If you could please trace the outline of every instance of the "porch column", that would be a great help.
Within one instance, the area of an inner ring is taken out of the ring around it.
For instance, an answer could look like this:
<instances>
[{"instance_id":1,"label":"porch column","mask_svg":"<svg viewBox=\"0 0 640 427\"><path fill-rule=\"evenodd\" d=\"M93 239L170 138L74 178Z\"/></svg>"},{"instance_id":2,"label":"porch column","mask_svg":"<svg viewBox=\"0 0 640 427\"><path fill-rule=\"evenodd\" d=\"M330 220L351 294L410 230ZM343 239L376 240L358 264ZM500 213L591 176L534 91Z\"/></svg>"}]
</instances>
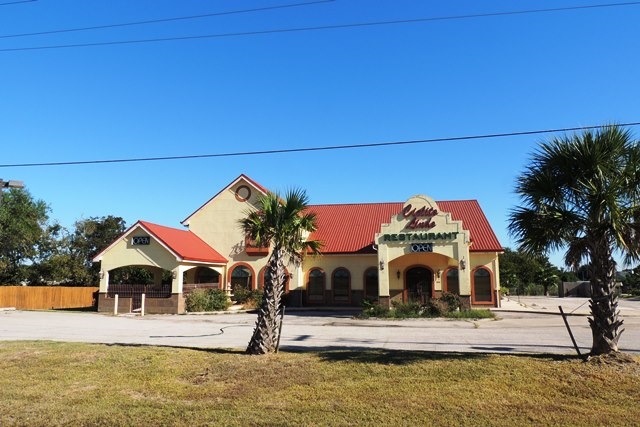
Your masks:
<instances>
[{"instance_id":1,"label":"porch column","mask_svg":"<svg viewBox=\"0 0 640 427\"><path fill-rule=\"evenodd\" d=\"M459 263L459 277L460 295L471 295L471 270L470 261L468 256L460 258ZM465 268L462 268L463 264Z\"/></svg>"},{"instance_id":2,"label":"porch column","mask_svg":"<svg viewBox=\"0 0 640 427\"><path fill-rule=\"evenodd\" d=\"M493 261L492 262L492 266L494 277L494 284L493 282L494 287L495 307L501 307L501 302L500 291L501 287L500 283L499 264L499 253L496 253Z\"/></svg>"},{"instance_id":3,"label":"porch column","mask_svg":"<svg viewBox=\"0 0 640 427\"><path fill-rule=\"evenodd\" d=\"M99 285L99 292L102 293L107 293L108 289L109 277L109 271L102 269L104 270L100 270L101 274Z\"/></svg>"},{"instance_id":4,"label":"porch column","mask_svg":"<svg viewBox=\"0 0 640 427\"><path fill-rule=\"evenodd\" d=\"M389 276L390 269L388 255L387 246L378 246L378 261L377 265L378 271L379 300L380 305L387 307L391 306L390 296L389 287L390 289Z\"/></svg>"},{"instance_id":5,"label":"porch column","mask_svg":"<svg viewBox=\"0 0 640 427\"><path fill-rule=\"evenodd\" d=\"M183 285L184 283L183 278L183 274L186 268L185 266L180 265L172 270L172 294L181 294L183 291Z\"/></svg>"},{"instance_id":6,"label":"porch column","mask_svg":"<svg viewBox=\"0 0 640 427\"><path fill-rule=\"evenodd\" d=\"M304 274L301 262L296 268L295 271L294 279L290 285L295 285L295 287L290 287L290 290L295 290L302 291L304 278Z\"/></svg>"}]
</instances>

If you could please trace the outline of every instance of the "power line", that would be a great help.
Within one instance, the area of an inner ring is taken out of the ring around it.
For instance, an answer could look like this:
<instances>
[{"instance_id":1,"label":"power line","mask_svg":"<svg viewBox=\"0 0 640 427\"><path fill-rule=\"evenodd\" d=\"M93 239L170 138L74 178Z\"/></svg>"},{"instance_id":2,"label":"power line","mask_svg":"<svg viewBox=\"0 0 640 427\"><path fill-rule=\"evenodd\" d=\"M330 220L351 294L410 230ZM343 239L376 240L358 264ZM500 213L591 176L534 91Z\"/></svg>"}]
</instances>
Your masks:
<instances>
[{"instance_id":1,"label":"power line","mask_svg":"<svg viewBox=\"0 0 640 427\"><path fill-rule=\"evenodd\" d=\"M69 44L65 45L55 45L0 49L0 52L27 51L38 50L119 45L191 40L262 35L338 29L403 24L439 21L481 18L503 16L567 11L640 5L640 1L631 2L575 6L554 8L499 12L439 17L432 17L398 20L343 24L293 28L286 28L267 30L187 36L117 41Z\"/></svg>"},{"instance_id":2,"label":"power line","mask_svg":"<svg viewBox=\"0 0 640 427\"><path fill-rule=\"evenodd\" d=\"M463 136L386 142L315 147L306 147L286 149L253 151L209 154L154 157L98 160L54 162L8 164L0 164L0 168L63 166L95 164L126 163L138 162L161 161L195 159L248 156L293 153L325 151L379 147L409 145L429 143L484 139L508 137L575 131L602 128L602 125L587 126L513 132ZM624 127L639 126L640 122L619 123L617 126Z\"/></svg>"},{"instance_id":3,"label":"power line","mask_svg":"<svg viewBox=\"0 0 640 427\"><path fill-rule=\"evenodd\" d=\"M186 16L148 20L92 26L36 32L5 35L0 35L0 39L53 34L69 32L75 32L91 30L112 28L168 22L184 20L190 20L208 17L221 16L236 14L260 12L273 10L313 5L317 4L334 2L336 0L319 0L309 2L288 4L258 8L246 9ZM37 1L35 0L27 0L30 1Z\"/></svg>"},{"instance_id":4,"label":"power line","mask_svg":"<svg viewBox=\"0 0 640 427\"><path fill-rule=\"evenodd\" d=\"M0 3L0 6L12 5L17 4L34 2L38 0L18 0L16 1L4 2Z\"/></svg>"}]
</instances>

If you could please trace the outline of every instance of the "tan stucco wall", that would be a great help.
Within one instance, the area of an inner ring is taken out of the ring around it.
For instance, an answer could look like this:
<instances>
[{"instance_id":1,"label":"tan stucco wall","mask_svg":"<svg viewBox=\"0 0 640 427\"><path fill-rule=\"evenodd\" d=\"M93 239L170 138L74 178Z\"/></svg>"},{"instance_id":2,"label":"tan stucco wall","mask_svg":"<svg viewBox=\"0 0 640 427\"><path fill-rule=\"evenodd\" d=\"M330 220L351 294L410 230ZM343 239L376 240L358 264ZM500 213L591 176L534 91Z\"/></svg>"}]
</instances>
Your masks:
<instances>
[{"instance_id":1,"label":"tan stucco wall","mask_svg":"<svg viewBox=\"0 0 640 427\"><path fill-rule=\"evenodd\" d=\"M255 208L256 201L260 193L248 182L241 180L229 188L224 190L191 216L188 221L189 230L193 232L211 245L220 253L228 259L237 262L241 261L254 263L258 265L264 266L267 256L262 259L249 256L244 252L244 236L238 223L251 210ZM246 201L240 201L236 199L235 192L238 187L243 185L251 188L251 197Z\"/></svg>"},{"instance_id":2,"label":"tan stucco wall","mask_svg":"<svg viewBox=\"0 0 640 427\"><path fill-rule=\"evenodd\" d=\"M500 285L499 262L499 252L480 252L478 253L472 253L471 261L469 270L472 271L479 267L483 267L489 270L492 276L492 283L494 287L494 292L499 292L501 287ZM497 295L495 300L499 302Z\"/></svg>"},{"instance_id":3,"label":"tan stucco wall","mask_svg":"<svg viewBox=\"0 0 640 427\"><path fill-rule=\"evenodd\" d=\"M228 267L223 277L223 283L227 284L230 280L229 275L237 264L248 264L253 271L253 278L254 286L258 283L260 271L265 267L269 256L251 256L246 254L244 234L239 225L239 221L246 217L247 213L255 208L258 198L262 193L249 182L241 179L221 192L191 216L187 221L189 229L209 244L229 260ZM290 283L290 290L302 285L298 268L292 265L287 265L287 270L294 275ZM236 190L242 186L248 186L251 190L251 197L245 201L236 199Z\"/></svg>"},{"instance_id":4,"label":"tan stucco wall","mask_svg":"<svg viewBox=\"0 0 640 427\"><path fill-rule=\"evenodd\" d=\"M240 179L235 184L224 190L197 211L188 219L187 224L190 230L201 238L229 260L228 267L223 274L222 284L229 283L229 274L238 263L245 263L250 265L254 275L254 286L262 269L266 266L268 256L250 256L246 254L244 235L239 225L239 221L246 216L248 212L254 209L261 192L245 179ZM245 201L237 200L235 193L239 186L248 186L251 190L251 197Z\"/></svg>"},{"instance_id":5,"label":"tan stucco wall","mask_svg":"<svg viewBox=\"0 0 640 427\"><path fill-rule=\"evenodd\" d=\"M306 289L306 283L308 279L307 275L310 270L314 268L319 268L324 271L326 278L325 290L331 290L331 278L335 269L342 267L350 271L351 279L351 290L364 290L364 274L367 269L372 267L375 268L377 264L377 255L323 255L319 256L313 256L305 258L303 263L304 277L304 283L302 284Z\"/></svg>"}]
</instances>

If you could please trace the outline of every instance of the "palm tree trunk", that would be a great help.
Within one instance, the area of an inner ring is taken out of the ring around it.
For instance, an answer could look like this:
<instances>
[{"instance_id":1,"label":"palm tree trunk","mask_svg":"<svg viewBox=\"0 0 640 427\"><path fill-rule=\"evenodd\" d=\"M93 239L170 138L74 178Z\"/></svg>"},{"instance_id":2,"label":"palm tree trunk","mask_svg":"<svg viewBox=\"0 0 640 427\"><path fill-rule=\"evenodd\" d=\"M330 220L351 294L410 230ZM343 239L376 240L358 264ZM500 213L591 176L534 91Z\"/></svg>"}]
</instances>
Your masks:
<instances>
[{"instance_id":1,"label":"palm tree trunk","mask_svg":"<svg viewBox=\"0 0 640 427\"><path fill-rule=\"evenodd\" d=\"M620 312L618 306L618 297L615 291L615 262L607 250L606 255L601 257L596 256L592 257L591 294L590 305L592 317L588 319L592 330L593 342L592 344L591 355L596 355L605 354L618 351L618 340L624 329L620 329L623 323L620 317Z\"/></svg>"},{"instance_id":2,"label":"palm tree trunk","mask_svg":"<svg viewBox=\"0 0 640 427\"><path fill-rule=\"evenodd\" d=\"M274 249L267 265L267 270L268 274L265 274L265 285L263 298L261 306L259 310L255 328L251 339L246 350L248 354L258 355L276 352L277 348L283 309L282 298L284 291L284 284L286 280L283 260L282 251L278 249Z\"/></svg>"}]
</instances>

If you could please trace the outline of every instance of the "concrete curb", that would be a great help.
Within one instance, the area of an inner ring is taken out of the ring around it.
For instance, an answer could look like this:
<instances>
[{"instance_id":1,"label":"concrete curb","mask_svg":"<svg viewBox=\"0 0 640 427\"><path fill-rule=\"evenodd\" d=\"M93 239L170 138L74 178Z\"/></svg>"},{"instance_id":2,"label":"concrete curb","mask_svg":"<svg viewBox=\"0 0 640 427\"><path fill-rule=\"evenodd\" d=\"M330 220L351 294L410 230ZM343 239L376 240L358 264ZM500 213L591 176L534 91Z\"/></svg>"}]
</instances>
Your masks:
<instances>
[{"instance_id":1,"label":"concrete curb","mask_svg":"<svg viewBox=\"0 0 640 427\"><path fill-rule=\"evenodd\" d=\"M502 312L513 313L523 313L536 314L551 315L555 315L560 316L561 314L560 312L546 311L539 310L523 309L512 309L492 308L490 311L498 313ZM581 316L585 317L590 315L587 313L565 313L566 316Z\"/></svg>"}]
</instances>

